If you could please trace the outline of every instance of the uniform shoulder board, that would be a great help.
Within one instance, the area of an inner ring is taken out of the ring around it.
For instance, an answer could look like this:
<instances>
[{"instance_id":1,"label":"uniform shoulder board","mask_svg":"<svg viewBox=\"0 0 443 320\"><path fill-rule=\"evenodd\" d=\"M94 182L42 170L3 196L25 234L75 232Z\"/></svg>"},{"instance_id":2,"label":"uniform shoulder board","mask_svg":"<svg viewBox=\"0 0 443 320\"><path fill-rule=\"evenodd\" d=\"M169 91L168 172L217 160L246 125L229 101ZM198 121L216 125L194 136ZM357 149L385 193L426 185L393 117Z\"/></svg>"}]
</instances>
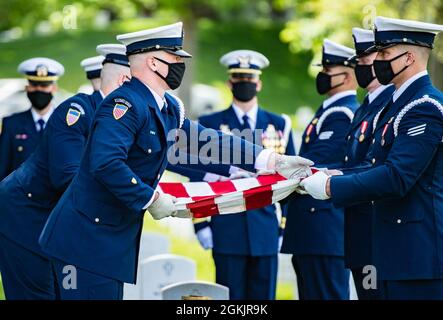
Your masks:
<instances>
[{"instance_id":1,"label":"uniform shoulder board","mask_svg":"<svg viewBox=\"0 0 443 320\"><path fill-rule=\"evenodd\" d=\"M395 120L393 125L395 138L398 134L398 130L400 123L402 119L407 113L408 112L415 107L422 104L427 103L431 104L437 108L443 116L443 105L437 100L432 98L425 94L422 98L415 100L411 102L402 109L397 116Z\"/></svg>"},{"instance_id":2,"label":"uniform shoulder board","mask_svg":"<svg viewBox=\"0 0 443 320\"><path fill-rule=\"evenodd\" d=\"M182 129L181 128L183 125L185 118L185 108L183 103L182 100L175 95L169 93L170 96L177 102L179 109L179 116L180 116L178 129Z\"/></svg>"},{"instance_id":3,"label":"uniform shoulder board","mask_svg":"<svg viewBox=\"0 0 443 320\"><path fill-rule=\"evenodd\" d=\"M350 108L342 106L338 106L334 107L331 107L326 110L320 117L317 124L316 129L317 135L320 133L322 125L328 116L334 113L341 112L348 116L350 120L350 122L352 122L354 115L353 111Z\"/></svg>"}]
</instances>

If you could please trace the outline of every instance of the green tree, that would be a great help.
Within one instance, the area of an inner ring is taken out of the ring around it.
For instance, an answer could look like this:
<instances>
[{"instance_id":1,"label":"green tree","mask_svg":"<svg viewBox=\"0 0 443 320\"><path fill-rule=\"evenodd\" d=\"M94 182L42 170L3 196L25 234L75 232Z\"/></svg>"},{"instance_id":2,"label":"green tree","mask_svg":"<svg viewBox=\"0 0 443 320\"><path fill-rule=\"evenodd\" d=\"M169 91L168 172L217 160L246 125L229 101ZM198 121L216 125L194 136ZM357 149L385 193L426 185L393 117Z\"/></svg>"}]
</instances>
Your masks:
<instances>
[{"instance_id":1,"label":"green tree","mask_svg":"<svg viewBox=\"0 0 443 320\"><path fill-rule=\"evenodd\" d=\"M293 2L295 14L292 20L288 22L280 35L282 41L289 43L289 48L292 52L313 51L314 59L318 61L320 57L323 38L329 38L349 46L353 46L351 31L352 27L372 28L374 19L376 15L398 18L417 20L436 23L443 23L443 2L439 0L429 0L425 2L421 0L342 0L338 1L322 0L299 0ZM436 83L443 87L441 72L443 57L443 46L437 44L437 50L431 64L431 73Z\"/></svg>"}]
</instances>

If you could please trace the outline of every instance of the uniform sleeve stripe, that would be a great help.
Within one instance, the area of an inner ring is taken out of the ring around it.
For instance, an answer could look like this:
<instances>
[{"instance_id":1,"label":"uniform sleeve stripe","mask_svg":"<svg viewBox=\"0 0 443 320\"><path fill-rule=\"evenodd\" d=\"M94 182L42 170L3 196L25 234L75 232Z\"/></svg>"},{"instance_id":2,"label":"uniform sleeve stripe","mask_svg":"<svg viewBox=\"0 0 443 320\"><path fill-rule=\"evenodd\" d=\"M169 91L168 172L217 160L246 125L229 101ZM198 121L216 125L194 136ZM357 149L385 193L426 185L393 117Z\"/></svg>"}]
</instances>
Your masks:
<instances>
[{"instance_id":1,"label":"uniform sleeve stripe","mask_svg":"<svg viewBox=\"0 0 443 320\"><path fill-rule=\"evenodd\" d=\"M401 121L408 111L409 111L413 108L421 104L428 103L432 104L433 105L439 110L443 117L443 108L442 104L438 101L434 99L429 97L428 95L424 95L422 98L415 100L411 102L402 109L399 113L394 122L394 136L397 137L398 133L398 129Z\"/></svg>"}]
</instances>

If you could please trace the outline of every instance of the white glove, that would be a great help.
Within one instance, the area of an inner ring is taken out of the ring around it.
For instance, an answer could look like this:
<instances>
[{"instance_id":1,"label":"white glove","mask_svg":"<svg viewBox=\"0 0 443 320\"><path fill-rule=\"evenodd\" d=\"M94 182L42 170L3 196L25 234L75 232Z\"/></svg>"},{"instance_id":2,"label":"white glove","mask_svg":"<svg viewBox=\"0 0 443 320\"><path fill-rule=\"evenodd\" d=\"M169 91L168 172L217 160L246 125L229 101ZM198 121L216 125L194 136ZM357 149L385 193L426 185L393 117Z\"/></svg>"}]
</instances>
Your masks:
<instances>
[{"instance_id":1,"label":"white glove","mask_svg":"<svg viewBox=\"0 0 443 320\"><path fill-rule=\"evenodd\" d=\"M321 200L325 200L330 198L326 193L326 186L328 179L331 177L325 173L321 171L319 171L309 177L304 179L300 182L300 186L306 190L314 199Z\"/></svg>"},{"instance_id":2,"label":"white glove","mask_svg":"<svg viewBox=\"0 0 443 320\"><path fill-rule=\"evenodd\" d=\"M182 218L191 218L192 216L191 212L187 209L185 210L178 210L170 216L173 216L171 217Z\"/></svg>"},{"instance_id":3,"label":"white glove","mask_svg":"<svg viewBox=\"0 0 443 320\"><path fill-rule=\"evenodd\" d=\"M223 177L219 180L221 181L234 180L247 178L251 178L256 176L256 174L245 170L238 170L237 172L233 173L232 172L228 179Z\"/></svg>"},{"instance_id":4,"label":"white glove","mask_svg":"<svg viewBox=\"0 0 443 320\"><path fill-rule=\"evenodd\" d=\"M169 216L172 216L177 213L177 209L175 205L176 200L177 201L176 197L163 193L159 193L159 195L157 199L148 207L148 210L151 215L155 220L159 220Z\"/></svg>"},{"instance_id":5,"label":"white glove","mask_svg":"<svg viewBox=\"0 0 443 320\"><path fill-rule=\"evenodd\" d=\"M201 245L205 250L212 249L213 247L213 240L212 231L210 227L208 226L204 228L203 228L197 232L196 236Z\"/></svg>"},{"instance_id":6,"label":"white glove","mask_svg":"<svg viewBox=\"0 0 443 320\"><path fill-rule=\"evenodd\" d=\"M268 168L275 171L281 175L288 179L300 179L305 178L311 175L311 171L310 167L315 163L308 159L302 157L296 156L289 156L276 154L273 156L271 156L270 162Z\"/></svg>"},{"instance_id":7,"label":"white glove","mask_svg":"<svg viewBox=\"0 0 443 320\"><path fill-rule=\"evenodd\" d=\"M296 192L301 195L306 195L309 193L301 187L299 186L298 185L295 189L295 193Z\"/></svg>"}]
</instances>

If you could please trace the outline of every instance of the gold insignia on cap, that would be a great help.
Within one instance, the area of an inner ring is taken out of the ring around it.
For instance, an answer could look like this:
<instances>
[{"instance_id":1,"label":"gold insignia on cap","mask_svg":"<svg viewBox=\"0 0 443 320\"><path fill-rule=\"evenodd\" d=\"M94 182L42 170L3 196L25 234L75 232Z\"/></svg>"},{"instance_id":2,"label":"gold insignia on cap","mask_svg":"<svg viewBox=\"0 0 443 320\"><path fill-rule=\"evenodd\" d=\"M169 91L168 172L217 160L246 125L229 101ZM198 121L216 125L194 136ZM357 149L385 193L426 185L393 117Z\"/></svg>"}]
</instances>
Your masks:
<instances>
[{"instance_id":1,"label":"gold insignia on cap","mask_svg":"<svg viewBox=\"0 0 443 320\"><path fill-rule=\"evenodd\" d=\"M39 77L46 77L48 74L48 68L44 65L38 65L36 68L36 75Z\"/></svg>"},{"instance_id":2,"label":"gold insignia on cap","mask_svg":"<svg viewBox=\"0 0 443 320\"><path fill-rule=\"evenodd\" d=\"M238 57L239 65L240 68L250 68L250 62L251 58L249 57Z\"/></svg>"}]
</instances>

